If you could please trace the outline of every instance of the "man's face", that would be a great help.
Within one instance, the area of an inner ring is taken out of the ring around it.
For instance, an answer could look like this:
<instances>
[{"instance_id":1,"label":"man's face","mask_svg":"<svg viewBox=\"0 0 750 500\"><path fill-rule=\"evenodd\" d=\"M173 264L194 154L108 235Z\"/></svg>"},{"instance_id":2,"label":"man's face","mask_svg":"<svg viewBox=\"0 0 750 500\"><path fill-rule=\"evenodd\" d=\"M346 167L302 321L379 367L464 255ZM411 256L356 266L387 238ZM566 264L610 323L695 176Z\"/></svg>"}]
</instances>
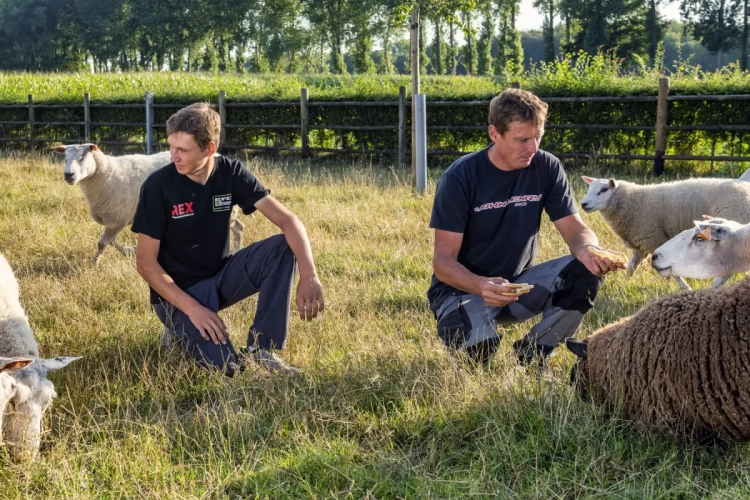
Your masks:
<instances>
[{"instance_id":1,"label":"man's face","mask_svg":"<svg viewBox=\"0 0 750 500\"><path fill-rule=\"evenodd\" d=\"M194 175L208 164L208 160L213 154L212 142L205 150L201 149L195 140L193 135L185 132L177 132L169 135L168 140L170 147L171 160L175 165L178 173L189 176Z\"/></svg>"},{"instance_id":2,"label":"man's face","mask_svg":"<svg viewBox=\"0 0 750 500\"><path fill-rule=\"evenodd\" d=\"M511 123L508 129L504 134L500 134L496 128L492 125L489 126L489 135L495 147L495 153L508 169L513 170L522 169L528 167L533 157L539 149L539 145L544 132L543 126L537 127L533 122L524 122L516 121Z\"/></svg>"}]
</instances>

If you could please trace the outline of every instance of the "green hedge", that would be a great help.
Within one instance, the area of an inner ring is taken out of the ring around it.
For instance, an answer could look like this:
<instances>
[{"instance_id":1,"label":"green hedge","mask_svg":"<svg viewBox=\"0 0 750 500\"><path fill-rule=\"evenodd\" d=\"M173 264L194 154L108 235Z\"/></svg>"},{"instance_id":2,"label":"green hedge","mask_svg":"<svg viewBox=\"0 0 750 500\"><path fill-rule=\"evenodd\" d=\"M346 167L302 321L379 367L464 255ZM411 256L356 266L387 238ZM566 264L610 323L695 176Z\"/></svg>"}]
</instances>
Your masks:
<instances>
[{"instance_id":1,"label":"green hedge","mask_svg":"<svg viewBox=\"0 0 750 500\"><path fill-rule=\"evenodd\" d=\"M90 92L92 103L143 103L145 91L153 91L156 103L184 104L201 100L217 103L219 90L226 90L228 102L267 101L299 101L299 88L308 87L310 101L397 101L399 86L411 87L408 78L379 76L220 75L188 73L72 74L0 74L0 104L26 103L28 94L33 94L36 103L54 104L69 103L81 104L83 92ZM656 95L660 71L647 68L624 73L617 61L606 56L581 56L576 59L568 58L549 65L541 65L515 79L523 86L542 97ZM553 152L653 154L654 134L649 131L547 130L543 146ZM653 125L656 119L656 103L551 103L549 123ZM671 95L750 94L750 75L733 66L716 73L704 73L698 68L684 66L671 75ZM729 124L750 126L750 101L702 102L669 102L669 125ZM509 79L489 77L422 77L421 88L429 100L457 101L487 100L511 84ZM668 154L701 154L750 155L747 132L684 132L668 134ZM398 106L310 107L310 125L397 125ZM397 146L397 131L354 132L310 130L311 147L394 150ZM227 109L229 124L299 124L299 106L280 106ZM300 146L300 135L298 130L254 130L228 129L226 143L277 146ZM487 107L428 107L428 125L486 125ZM486 131L429 131L428 150L471 150L486 144ZM129 109L91 108L91 119L95 122L144 122L144 107ZM92 126L92 140L143 140L145 127L127 128ZM82 140L83 126L39 126L36 131L38 137L62 140ZM74 109L36 109L36 121L83 121L83 107ZM28 117L26 109L0 109L0 121L26 121ZM28 136L28 125L0 125L0 137ZM162 125L174 109L156 108L155 122ZM163 128L156 128L156 141L166 141Z\"/></svg>"}]
</instances>

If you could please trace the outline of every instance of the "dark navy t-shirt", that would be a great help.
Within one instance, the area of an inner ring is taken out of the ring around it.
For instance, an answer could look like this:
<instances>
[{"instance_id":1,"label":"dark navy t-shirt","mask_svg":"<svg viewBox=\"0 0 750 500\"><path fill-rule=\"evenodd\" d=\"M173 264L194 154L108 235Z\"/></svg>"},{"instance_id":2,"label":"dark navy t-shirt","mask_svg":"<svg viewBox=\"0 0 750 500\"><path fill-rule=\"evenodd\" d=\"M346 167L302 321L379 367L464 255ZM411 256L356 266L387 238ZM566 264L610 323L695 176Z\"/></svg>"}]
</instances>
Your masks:
<instances>
[{"instance_id":1,"label":"dark navy t-shirt","mask_svg":"<svg viewBox=\"0 0 750 500\"><path fill-rule=\"evenodd\" d=\"M492 165L486 149L460 158L448 168L438 183L430 223L431 228L464 234L457 260L471 272L480 276L505 278L511 281L532 265L537 253L542 210L554 221L578 212L571 189L560 161L551 154L539 150L527 168L513 171L503 171ZM431 308L435 310L446 296L466 293L442 282L433 274L428 296Z\"/></svg>"},{"instance_id":2,"label":"dark navy t-shirt","mask_svg":"<svg viewBox=\"0 0 750 500\"><path fill-rule=\"evenodd\" d=\"M217 155L214 160L214 168L205 185L200 184L177 172L173 163L157 170L148 177L141 188L139 201L131 230L161 241L157 261L180 288L185 289L217 273L223 266L229 254L229 226L232 207L238 204L246 215L255 211L254 204L270 193L241 162ZM151 288L151 303L158 303L161 297Z\"/></svg>"}]
</instances>

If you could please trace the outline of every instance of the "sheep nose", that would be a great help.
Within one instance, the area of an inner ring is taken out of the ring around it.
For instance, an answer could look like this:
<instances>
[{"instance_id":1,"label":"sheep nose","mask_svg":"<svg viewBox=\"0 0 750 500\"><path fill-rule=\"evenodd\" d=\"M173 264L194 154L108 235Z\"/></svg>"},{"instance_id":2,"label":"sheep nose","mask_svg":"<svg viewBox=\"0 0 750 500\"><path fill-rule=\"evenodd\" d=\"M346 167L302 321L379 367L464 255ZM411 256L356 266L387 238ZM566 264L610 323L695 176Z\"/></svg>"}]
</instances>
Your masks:
<instances>
[{"instance_id":1,"label":"sheep nose","mask_svg":"<svg viewBox=\"0 0 750 500\"><path fill-rule=\"evenodd\" d=\"M588 209L588 202L582 202L581 204L582 208L586 209L587 207Z\"/></svg>"},{"instance_id":2,"label":"sheep nose","mask_svg":"<svg viewBox=\"0 0 750 500\"><path fill-rule=\"evenodd\" d=\"M72 180L74 176L74 173L70 172L65 172L64 175L64 179L67 180Z\"/></svg>"},{"instance_id":3,"label":"sheep nose","mask_svg":"<svg viewBox=\"0 0 750 500\"><path fill-rule=\"evenodd\" d=\"M657 254L653 254L651 260L652 265L654 265L658 259L659 255Z\"/></svg>"}]
</instances>

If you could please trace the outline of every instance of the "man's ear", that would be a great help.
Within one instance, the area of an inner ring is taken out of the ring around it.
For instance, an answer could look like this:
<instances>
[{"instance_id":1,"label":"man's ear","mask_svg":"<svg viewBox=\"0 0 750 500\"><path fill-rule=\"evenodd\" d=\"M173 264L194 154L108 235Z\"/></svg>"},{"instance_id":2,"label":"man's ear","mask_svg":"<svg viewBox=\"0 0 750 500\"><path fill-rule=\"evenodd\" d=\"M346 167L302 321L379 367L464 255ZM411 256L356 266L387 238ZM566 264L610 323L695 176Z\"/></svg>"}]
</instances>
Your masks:
<instances>
[{"instance_id":1,"label":"man's ear","mask_svg":"<svg viewBox=\"0 0 750 500\"><path fill-rule=\"evenodd\" d=\"M588 344L587 341L583 341L573 338L569 338L565 340L566 347L572 352L579 358L585 359L587 356L587 348Z\"/></svg>"},{"instance_id":2,"label":"man's ear","mask_svg":"<svg viewBox=\"0 0 750 500\"><path fill-rule=\"evenodd\" d=\"M586 176L581 176L582 180L588 185L592 183L592 182L597 179Z\"/></svg>"}]
</instances>

